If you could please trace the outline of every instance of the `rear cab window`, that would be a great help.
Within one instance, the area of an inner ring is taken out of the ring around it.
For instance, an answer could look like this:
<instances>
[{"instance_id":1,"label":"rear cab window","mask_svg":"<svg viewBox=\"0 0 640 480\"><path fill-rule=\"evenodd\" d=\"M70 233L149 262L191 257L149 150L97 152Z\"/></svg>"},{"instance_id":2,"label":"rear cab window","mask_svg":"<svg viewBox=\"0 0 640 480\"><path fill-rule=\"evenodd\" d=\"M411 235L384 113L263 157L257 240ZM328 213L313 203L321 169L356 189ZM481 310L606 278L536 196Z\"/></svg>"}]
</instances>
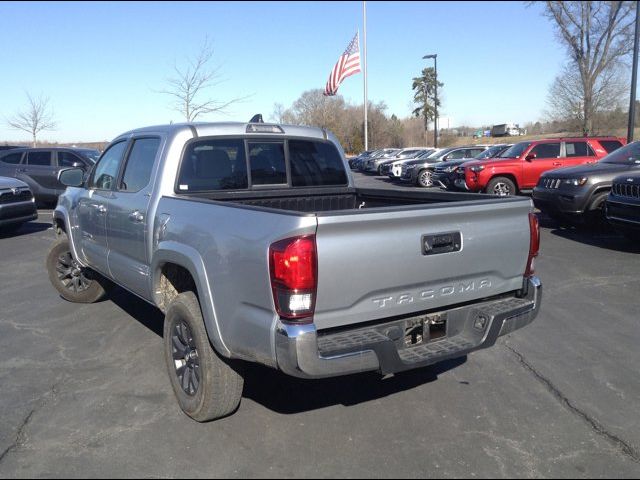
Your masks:
<instances>
[{"instance_id":1,"label":"rear cab window","mask_svg":"<svg viewBox=\"0 0 640 480\"><path fill-rule=\"evenodd\" d=\"M348 186L348 179L343 160L337 148L329 141L298 139L285 139L271 140L235 138L200 138L188 144L183 155L175 189L176 193L192 193L213 191L262 189L267 187L278 188L303 188L327 186Z\"/></svg>"}]
</instances>

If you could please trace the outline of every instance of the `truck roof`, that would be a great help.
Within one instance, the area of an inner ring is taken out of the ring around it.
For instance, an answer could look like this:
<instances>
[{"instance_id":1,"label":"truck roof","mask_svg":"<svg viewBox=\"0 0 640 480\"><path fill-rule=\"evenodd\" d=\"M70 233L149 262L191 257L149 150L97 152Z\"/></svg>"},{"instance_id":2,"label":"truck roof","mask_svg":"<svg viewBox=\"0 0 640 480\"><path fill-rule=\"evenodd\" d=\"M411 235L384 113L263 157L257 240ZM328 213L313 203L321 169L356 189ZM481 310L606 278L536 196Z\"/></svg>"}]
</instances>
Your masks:
<instances>
[{"instance_id":1,"label":"truck roof","mask_svg":"<svg viewBox=\"0 0 640 480\"><path fill-rule=\"evenodd\" d=\"M117 138L127 136L138 133L164 133L170 135L189 129L193 131L199 136L226 135L254 135L258 136L269 135L280 135L308 137L322 139L326 139L330 133L326 130L318 127L270 123L228 122L187 122L151 126L134 129L117 136ZM278 127L282 132L272 131L248 131L249 126L254 126L263 129L268 129L271 127Z\"/></svg>"}]
</instances>

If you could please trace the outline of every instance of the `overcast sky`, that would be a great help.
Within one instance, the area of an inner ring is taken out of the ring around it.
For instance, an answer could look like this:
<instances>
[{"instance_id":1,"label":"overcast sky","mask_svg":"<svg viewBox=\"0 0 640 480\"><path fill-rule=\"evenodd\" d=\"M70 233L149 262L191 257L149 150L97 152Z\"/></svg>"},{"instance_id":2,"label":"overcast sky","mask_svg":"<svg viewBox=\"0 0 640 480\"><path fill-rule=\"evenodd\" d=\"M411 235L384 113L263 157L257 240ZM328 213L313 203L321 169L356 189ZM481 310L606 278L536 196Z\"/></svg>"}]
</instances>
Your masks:
<instances>
[{"instance_id":1,"label":"overcast sky","mask_svg":"<svg viewBox=\"0 0 640 480\"><path fill-rule=\"evenodd\" d=\"M329 72L357 30L363 27L362 2L224 2L103 2L0 2L0 140L28 140L28 134L9 129L4 121L25 106L26 93L49 96L58 121L57 131L41 133L40 138L64 142L109 140L127 129L182 120L170 107L170 99L156 92L164 87L164 79L171 74L173 63L195 53L207 35L215 48L213 63L219 65L223 82L210 91L212 97L223 100L249 95L247 100L230 108L228 115L212 114L203 120L247 120L257 112L269 119L276 101L287 107L306 90L324 87ZM541 6L526 7L522 2L367 2L367 44L369 101L387 103L387 113L403 117L411 115L411 79L432 62L421 59L424 54L438 53L438 78L444 83L442 116L451 118L452 126L534 121L541 117L548 87L565 60L565 51L556 40L550 22L540 15ZM351 103L363 102L363 74L347 78L338 91Z\"/></svg>"}]
</instances>

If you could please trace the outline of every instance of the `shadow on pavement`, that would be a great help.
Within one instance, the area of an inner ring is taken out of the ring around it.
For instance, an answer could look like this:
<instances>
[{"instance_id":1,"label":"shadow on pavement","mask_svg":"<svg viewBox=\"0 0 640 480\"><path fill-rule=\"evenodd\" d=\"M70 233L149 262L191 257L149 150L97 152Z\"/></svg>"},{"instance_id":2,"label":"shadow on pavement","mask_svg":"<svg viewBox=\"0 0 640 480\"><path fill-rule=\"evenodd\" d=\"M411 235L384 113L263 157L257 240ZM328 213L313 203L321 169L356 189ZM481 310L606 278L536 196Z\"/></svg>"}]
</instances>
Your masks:
<instances>
[{"instance_id":1,"label":"shadow on pavement","mask_svg":"<svg viewBox=\"0 0 640 480\"><path fill-rule=\"evenodd\" d=\"M439 375L463 364L468 360L466 356L440 363L433 366L401 373L385 378L374 372L317 380L305 380L291 377L279 371L257 364L243 362L245 373L245 383L243 397L251 399L275 412L285 414L299 413L339 404L346 406L354 405L382 398L435 381ZM164 315L156 308L117 286L110 294L109 298L119 307L141 324L160 337L163 336Z\"/></svg>"},{"instance_id":2,"label":"shadow on pavement","mask_svg":"<svg viewBox=\"0 0 640 480\"><path fill-rule=\"evenodd\" d=\"M109 294L108 299L110 300L145 327L160 337L163 337L164 314L157 308L123 289L119 287L115 287Z\"/></svg>"},{"instance_id":3,"label":"shadow on pavement","mask_svg":"<svg viewBox=\"0 0 640 480\"><path fill-rule=\"evenodd\" d=\"M588 245L600 248L630 253L640 253L640 245L633 243L627 238L615 231L613 227L607 224L597 227L567 225L557 221L541 213L537 213L539 220L540 227L549 229L551 234L556 236Z\"/></svg>"},{"instance_id":4,"label":"shadow on pavement","mask_svg":"<svg viewBox=\"0 0 640 480\"><path fill-rule=\"evenodd\" d=\"M52 227L51 223L47 223L35 221L31 221L21 225L17 230L10 231L6 231L0 228L0 238L8 238L17 237L30 234L39 232L44 231Z\"/></svg>"},{"instance_id":5,"label":"shadow on pavement","mask_svg":"<svg viewBox=\"0 0 640 480\"><path fill-rule=\"evenodd\" d=\"M317 380L304 380L288 376L278 371L258 365L248 364L245 369L245 383L243 397L251 399L277 413L288 414L299 413L335 405L351 406L382 398L438 380L438 375L464 364L468 360L466 356L437 364L433 366L401 373L385 378L374 372Z\"/></svg>"}]
</instances>

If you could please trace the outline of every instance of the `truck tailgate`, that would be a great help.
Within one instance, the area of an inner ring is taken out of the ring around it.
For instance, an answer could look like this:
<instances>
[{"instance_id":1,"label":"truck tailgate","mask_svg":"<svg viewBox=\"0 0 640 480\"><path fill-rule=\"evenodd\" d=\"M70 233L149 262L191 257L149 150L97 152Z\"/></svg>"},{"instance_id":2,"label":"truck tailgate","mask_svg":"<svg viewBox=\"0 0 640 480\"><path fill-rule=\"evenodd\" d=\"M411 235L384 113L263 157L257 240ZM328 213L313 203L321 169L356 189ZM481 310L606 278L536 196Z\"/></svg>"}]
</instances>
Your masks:
<instances>
[{"instance_id":1,"label":"truck tailgate","mask_svg":"<svg viewBox=\"0 0 640 480\"><path fill-rule=\"evenodd\" d=\"M443 203L417 207L395 207L381 211L363 209L352 213L319 215L316 235L318 258L318 284L314 321L318 329L326 329L444 307L521 289L528 255L530 238L528 213L532 211L531 201L524 198L518 201L465 202L448 205ZM458 232L461 240L459 250L446 253L436 253L440 248L428 249L456 238ZM430 246L424 247L425 239Z\"/></svg>"}]
</instances>

